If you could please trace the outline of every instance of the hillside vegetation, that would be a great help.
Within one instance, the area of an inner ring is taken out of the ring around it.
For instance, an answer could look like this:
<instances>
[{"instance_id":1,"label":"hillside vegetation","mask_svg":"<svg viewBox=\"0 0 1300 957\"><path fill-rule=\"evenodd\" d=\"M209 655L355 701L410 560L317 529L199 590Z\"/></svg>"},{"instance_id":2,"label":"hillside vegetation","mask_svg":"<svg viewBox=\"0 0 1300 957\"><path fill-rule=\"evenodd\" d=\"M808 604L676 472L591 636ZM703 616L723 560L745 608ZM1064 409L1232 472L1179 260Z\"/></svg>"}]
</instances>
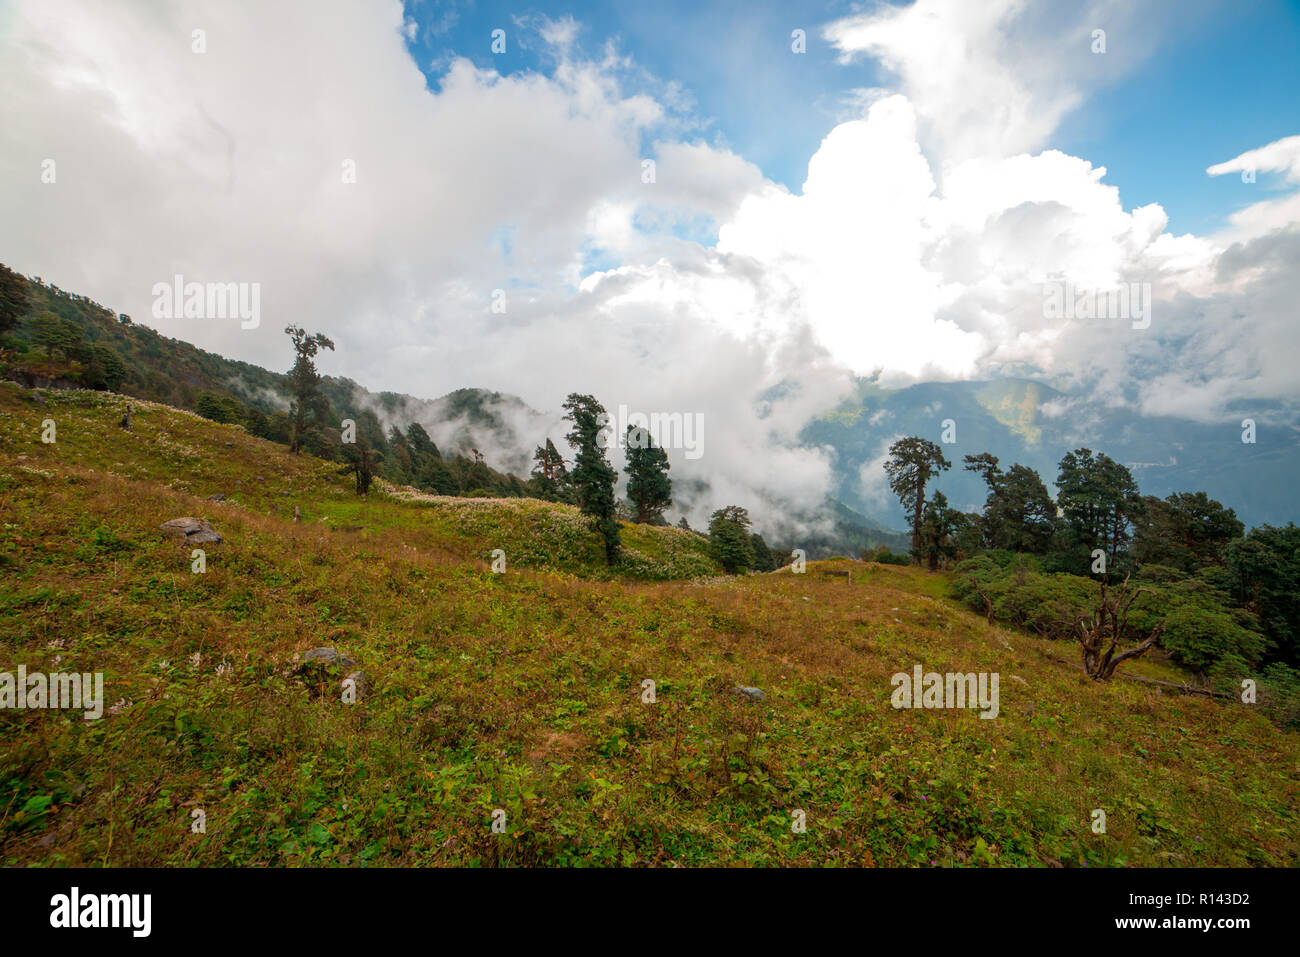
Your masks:
<instances>
[{"instance_id":1,"label":"hillside vegetation","mask_svg":"<svg viewBox=\"0 0 1300 957\"><path fill-rule=\"evenodd\" d=\"M76 712L0 710L0 856L6 865L1037 865L1295 865L1300 848L1300 737L1237 702L1171 694L1131 681L1093 682L1078 669L1075 646L992 624L951 597L947 574L847 560L808 564L808 571L721 578L703 538L685 530L623 524L624 556L608 568L599 538L571 506L523 499L442 498L382 484L362 499L330 463L173 408L133 400L132 430L118 428L128 399L106 392L36 392L0 385L0 670L103 671L108 709L96 722ZM999 717L984 721L977 710L894 710L890 675L924 670L1000 673ZM330 646L357 662L369 686L355 704L344 704L329 666L303 667L303 654ZM182 515L206 518L226 539L206 546L206 572L192 572L192 547L164 536L159 524ZM1138 660L1128 673L1178 682L1181 674L1169 661ZM1094 809L1106 811L1106 834L1090 829ZM57 442L41 442L45 419L56 423ZM490 570L494 548L505 552L505 573ZM805 812L806 832L792 832L792 811ZM763 689L762 701L737 694L736 685ZM505 811L505 833L492 832L494 811ZM644 680L655 681L655 703L643 702ZM194 811L203 811L206 831L193 833Z\"/></svg>"}]
</instances>

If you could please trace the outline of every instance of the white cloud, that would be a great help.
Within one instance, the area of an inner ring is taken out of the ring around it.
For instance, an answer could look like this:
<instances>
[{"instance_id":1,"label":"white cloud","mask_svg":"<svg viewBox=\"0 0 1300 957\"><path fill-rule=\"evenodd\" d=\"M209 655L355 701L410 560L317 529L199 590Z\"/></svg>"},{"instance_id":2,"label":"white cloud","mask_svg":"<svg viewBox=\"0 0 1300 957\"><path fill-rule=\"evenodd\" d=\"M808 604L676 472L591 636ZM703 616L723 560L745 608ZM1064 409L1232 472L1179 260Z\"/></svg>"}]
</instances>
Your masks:
<instances>
[{"instance_id":1,"label":"white cloud","mask_svg":"<svg viewBox=\"0 0 1300 957\"><path fill-rule=\"evenodd\" d=\"M1128 13L1098 3L1075 13L1014 0L980 4L921 1L836 22L825 33L847 57L877 56L897 74L901 92L874 91L824 139L797 194L766 180L758 168L715 138L708 142L683 90L653 80L610 44L593 61L579 53L575 20L525 20L554 63L549 73L498 74L451 54L433 90L407 51L411 21L400 3L335 3L330 17L310 16L317 4L210 5L201 3L86 5L64 0L19 3L0 42L0 80L12 117L0 130L0 247L7 262L144 319L153 283L173 276L263 283L263 327L242 333L237 324L157 320L160 332L275 369L287 366L286 322L326 331L340 346L321 365L370 386L432 397L464 385L503 390L553 414L568 391L592 392L608 405L705 415L706 457L693 463L673 452L674 479L707 478L713 491L694 505L693 524L720 504L747 504L761 521L794 526L833 486L828 453L797 447L801 426L852 390L852 373L882 372L881 382L1035 372L1093 385L1107 400L1204 419L1243 399L1300 395L1294 356L1295 247L1284 240L1300 213L1295 193L1241 211L1220 237L1171 236L1159 205L1128 209L1100 166L1046 147L1057 124L1091 90L1139 61L1144 36ZM1044 320L1042 282L1053 275L1085 286L1150 281L1157 300L1152 327ZM1294 136L1210 169L1247 161L1295 176ZM1111 53L1088 52L1091 23L1108 23ZM58 161L58 184L40 183L42 159ZM191 53L191 30L205 29L208 53ZM489 311L493 289L507 291L506 314ZM642 159L656 158L656 183L642 183ZM355 160L357 184L342 183L339 165ZM427 32L445 34L455 10Z\"/></svg>"},{"instance_id":2,"label":"white cloud","mask_svg":"<svg viewBox=\"0 0 1300 957\"><path fill-rule=\"evenodd\" d=\"M1003 157L1043 147L1064 116L1081 104L1090 90L1116 80L1146 57L1149 32L1138 23L1151 14L1136 6L1100 0L1080 5L1032 3L1027 0L918 0L901 6L883 4L828 24L822 34L840 53L841 63L872 57L897 76L900 90L914 105L921 119L925 140L949 163L980 157ZM1109 43L1105 54L1093 53L1093 29L1106 28Z\"/></svg>"},{"instance_id":3,"label":"white cloud","mask_svg":"<svg viewBox=\"0 0 1300 957\"><path fill-rule=\"evenodd\" d=\"M1206 171L1209 176L1218 176L1233 172L1253 172L1257 171L1284 172L1288 181L1300 184L1300 135L1283 138L1256 149L1247 151L1230 160L1210 166Z\"/></svg>"}]
</instances>

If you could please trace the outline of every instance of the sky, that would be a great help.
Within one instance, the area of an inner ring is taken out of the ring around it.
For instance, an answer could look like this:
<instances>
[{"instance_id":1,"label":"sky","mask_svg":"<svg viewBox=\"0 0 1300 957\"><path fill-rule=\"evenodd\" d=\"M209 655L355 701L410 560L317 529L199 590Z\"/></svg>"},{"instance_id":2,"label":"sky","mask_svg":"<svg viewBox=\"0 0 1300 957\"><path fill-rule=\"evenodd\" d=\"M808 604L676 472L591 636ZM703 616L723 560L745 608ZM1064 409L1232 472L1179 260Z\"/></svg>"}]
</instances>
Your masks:
<instances>
[{"instance_id":1,"label":"sky","mask_svg":"<svg viewBox=\"0 0 1300 957\"><path fill-rule=\"evenodd\" d=\"M566 393L591 392L608 406L704 416L708 453L692 464L720 496L772 513L822 497L832 484L829 453L799 443L800 429L871 375L888 387L923 381L1029 376L1133 413L1225 422L1251 409L1294 419L1300 393L1295 305L1300 294L1300 13L1292 3L917 0L913 4L629 2L561 6L390 0L178 3L0 0L0 260L204 348L275 369L289 366L287 322L328 334L338 346L319 363L370 388L433 397L464 385L499 390L556 413ZM261 312L256 327L223 317L170 318L155 291L179 274L187 281L257 284ZM1133 320L1048 315L1048 295L1064 289L1084 296L1147 289L1151 309Z\"/></svg>"}]
</instances>

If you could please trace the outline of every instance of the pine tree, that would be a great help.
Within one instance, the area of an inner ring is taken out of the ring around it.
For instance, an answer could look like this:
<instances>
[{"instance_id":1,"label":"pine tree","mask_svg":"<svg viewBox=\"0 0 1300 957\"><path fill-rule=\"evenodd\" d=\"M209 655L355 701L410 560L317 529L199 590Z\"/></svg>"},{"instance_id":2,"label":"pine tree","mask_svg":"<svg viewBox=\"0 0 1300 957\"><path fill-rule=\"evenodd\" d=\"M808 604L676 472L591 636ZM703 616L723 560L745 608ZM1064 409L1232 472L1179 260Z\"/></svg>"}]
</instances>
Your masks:
<instances>
[{"instance_id":1,"label":"pine tree","mask_svg":"<svg viewBox=\"0 0 1300 957\"><path fill-rule=\"evenodd\" d=\"M930 571L937 571L940 561L952 557L956 551L954 533L956 524L954 520L955 514L948 506L947 500L943 493L936 490L930 500L925 503L920 538L920 555L925 558Z\"/></svg>"},{"instance_id":2,"label":"pine tree","mask_svg":"<svg viewBox=\"0 0 1300 957\"><path fill-rule=\"evenodd\" d=\"M1050 546L1056 524L1056 507L1040 477L1033 469L1016 463L1005 473L1000 469L997 458L987 453L965 457L965 470L979 472L990 490L979 524L983 544L989 548L1043 554Z\"/></svg>"},{"instance_id":3,"label":"pine tree","mask_svg":"<svg viewBox=\"0 0 1300 957\"><path fill-rule=\"evenodd\" d=\"M914 561L919 561L921 554L921 527L924 515L926 485L935 474L950 468L950 463L943 455L939 446L928 440L913 436L897 440L889 449L889 459L884 466L891 488L899 498L912 529L912 548Z\"/></svg>"},{"instance_id":4,"label":"pine tree","mask_svg":"<svg viewBox=\"0 0 1300 957\"><path fill-rule=\"evenodd\" d=\"M47 356L52 358L56 349L61 353L65 362L70 358L70 354L82 341L82 332L75 323L49 310L43 310L35 315L32 321L33 340L46 348Z\"/></svg>"},{"instance_id":5,"label":"pine tree","mask_svg":"<svg viewBox=\"0 0 1300 957\"><path fill-rule=\"evenodd\" d=\"M570 476L563 459L551 440L547 438L544 446L537 446L534 455L534 465L531 475L533 487L541 498L551 501L562 501L566 499L570 483Z\"/></svg>"},{"instance_id":6,"label":"pine tree","mask_svg":"<svg viewBox=\"0 0 1300 957\"><path fill-rule=\"evenodd\" d=\"M714 556L729 574L742 574L754 567L753 543L750 536L750 519L746 509L738 506L727 506L714 512L710 518L709 529L710 546Z\"/></svg>"},{"instance_id":7,"label":"pine tree","mask_svg":"<svg viewBox=\"0 0 1300 957\"><path fill-rule=\"evenodd\" d=\"M1059 504L1073 547L1078 553L1076 561L1082 561L1097 548L1106 552L1108 574L1115 571L1117 563L1128 542L1131 525L1141 517L1144 507L1136 483L1128 469L1104 454L1081 448L1068 453L1062 458L1057 483Z\"/></svg>"},{"instance_id":8,"label":"pine tree","mask_svg":"<svg viewBox=\"0 0 1300 957\"><path fill-rule=\"evenodd\" d=\"M616 502L614 489L617 473L605 457L605 427L608 421L608 415L602 405L591 396L571 393L562 407L566 410L565 419L573 423L573 428L565 437L575 451L574 467L570 477L577 494L579 509L592 518L605 546L607 563L613 564L621 545L618 523L616 519Z\"/></svg>"},{"instance_id":9,"label":"pine tree","mask_svg":"<svg viewBox=\"0 0 1300 957\"><path fill-rule=\"evenodd\" d=\"M630 425L627 429L627 464L624 470L628 476L628 498L636 507L635 522L643 524L655 521L671 503L671 481L666 474L670 468L666 452L661 448L655 447L648 429Z\"/></svg>"},{"instance_id":10,"label":"pine tree","mask_svg":"<svg viewBox=\"0 0 1300 957\"><path fill-rule=\"evenodd\" d=\"M285 328L285 333L290 336L295 352L295 362L288 375L293 398L290 404L290 451L295 454L300 451L303 439L312 429L317 428L328 412L328 401L319 388L321 378L315 366L314 359L320 348L335 349L332 341L322 334L309 335L300 327L290 325Z\"/></svg>"},{"instance_id":11,"label":"pine tree","mask_svg":"<svg viewBox=\"0 0 1300 957\"><path fill-rule=\"evenodd\" d=\"M0 263L0 333L13 329L30 308L27 279Z\"/></svg>"},{"instance_id":12,"label":"pine tree","mask_svg":"<svg viewBox=\"0 0 1300 957\"><path fill-rule=\"evenodd\" d=\"M754 562L753 567L757 572L770 572L775 570L777 566L775 559L762 536L754 533L751 537L752 550Z\"/></svg>"}]
</instances>

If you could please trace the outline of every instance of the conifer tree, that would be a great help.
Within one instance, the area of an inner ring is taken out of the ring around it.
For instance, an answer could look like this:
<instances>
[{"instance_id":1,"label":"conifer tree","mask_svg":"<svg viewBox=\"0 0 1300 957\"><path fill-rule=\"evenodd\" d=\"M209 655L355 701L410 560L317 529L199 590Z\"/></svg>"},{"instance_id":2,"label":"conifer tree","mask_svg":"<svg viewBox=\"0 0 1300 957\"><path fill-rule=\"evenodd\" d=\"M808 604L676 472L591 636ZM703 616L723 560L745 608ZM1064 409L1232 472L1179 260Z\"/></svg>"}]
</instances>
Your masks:
<instances>
[{"instance_id":1,"label":"conifer tree","mask_svg":"<svg viewBox=\"0 0 1300 957\"><path fill-rule=\"evenodd\" d=\"M746 509L738 506L728 506L713 512L709 525L710 546L714 556L729 574L742 574L754 567L753 543L750 536L750 519Z\"/></svg>"},{"instance_id":2,"label":"conifer tree","mask_svg":"<svg viewBox=\"0 0 1300 957\"><path fill-rule=\"evenodd\" d=\"M628 476L628 497L636 509L635 522L643 524L654 521L671 503L671 481L666 474L670 468L666 452L661 448L655 447L648 430L640 427L629 425L627 429L627 464L624 470Z\"/></svg>"},{"instance_id":3,"label":"conifer tree","mask_svg":"<svg viewBox=\"0 0 1300 957\"><path fill-rule=\"evenodd\" d=\"M566 410L565 419L573 423L573 428L565 437L575 451L574 466L570 478L576 492L580 510L591 517L604 542L607 563L613 564L621 545L617 519L614 487L617 474L605 456L605 429L609 415L593 396L571 393L562 407Z\"/></svg>"},{"instance_id":4,"label":"conifer tree","mask_svg":"<svg viewBox=\"0 0 1300 957\"><path fill-rule=\"evenodd\" d=\"M563 459L549 437L543 446L537 446L534 455L534 465L531 475L534 487L543 499L554 501L564 500L570 483L570 476Z\"/></svg>"},{"instance_id":5,"label":"conifer tree","mask_svg":"<svg viewBox=\"0 0 1300 957\"><path fill-rule=\"evenodd\" d=\"M295 352L295 361L288 375L290 387L293 397L290 404L290 451L296 455L300 450L304 436L317 427L328 413L329 402L319 388L321 379L313 360L321 348L335 349L332 341L321 333L308 335L303 328L291 325L285 328L285 333L290 336Z\"/></svg>"},{"instance_id":6,"label":"conifer tree","mask_svg":"<svg viewBox=\"0 0 1300 957\"><path fill-rule=\"evenodd\" d=\"M924 517L925 493L927 484L934 475L951 467L937 444L922 438L911 436L896 441L889 449L889 457L884 466L891 488L899 498L912 529L912 549L914 562L921 558L921 527Z\"/></svg>"}]
</instances>

